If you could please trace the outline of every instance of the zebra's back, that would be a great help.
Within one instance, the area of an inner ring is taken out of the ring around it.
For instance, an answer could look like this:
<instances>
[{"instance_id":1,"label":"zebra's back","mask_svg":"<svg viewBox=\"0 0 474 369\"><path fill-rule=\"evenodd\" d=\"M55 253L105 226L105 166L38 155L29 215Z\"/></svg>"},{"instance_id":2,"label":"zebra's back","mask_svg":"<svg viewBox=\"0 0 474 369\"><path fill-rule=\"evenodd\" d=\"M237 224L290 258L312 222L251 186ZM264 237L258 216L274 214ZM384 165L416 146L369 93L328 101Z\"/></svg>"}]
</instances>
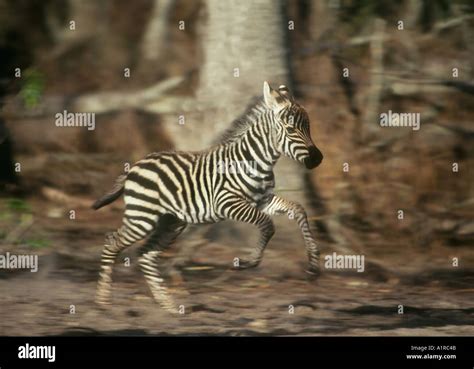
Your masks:
<instances>
[{"instance_id":1,"label":"zebra's back","mask_svg":"<svg viewBox=\"0 0 474 369\"><path fill-rule=\"evenodd\" d=\"M125 184L124 198L126 205L126 216L149 218L150 222L156 222L158 216L164 214L171 214L188 223L202 223L215 222L219 220L214 211L212 190L213 186L211 154L202 152L171 152L154 153L139 161L130 169Z\"/></svg>"}]
</instances>

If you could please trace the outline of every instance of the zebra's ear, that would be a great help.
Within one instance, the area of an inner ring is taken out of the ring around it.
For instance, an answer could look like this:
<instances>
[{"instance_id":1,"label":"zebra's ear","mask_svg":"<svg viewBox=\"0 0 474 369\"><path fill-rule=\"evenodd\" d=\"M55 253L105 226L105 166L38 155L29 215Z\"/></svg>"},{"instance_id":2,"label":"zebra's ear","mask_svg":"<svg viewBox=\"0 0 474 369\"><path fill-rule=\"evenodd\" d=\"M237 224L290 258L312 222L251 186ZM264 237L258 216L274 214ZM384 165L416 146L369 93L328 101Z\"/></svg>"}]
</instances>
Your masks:
<instances>
[{"instance_id":1,"label":"zebra's ear","mask_svg":"<svg viewBox=\"0 0 474 369\"><path fill-rule=\"evenodd\" d=\"M264 100L266 105L271 108L274 109L278 108L281 103L282 98L278 92L272 89L269 85L267 81L264 81L263 88L263 94Z\"/></svg>"}]
</instances>

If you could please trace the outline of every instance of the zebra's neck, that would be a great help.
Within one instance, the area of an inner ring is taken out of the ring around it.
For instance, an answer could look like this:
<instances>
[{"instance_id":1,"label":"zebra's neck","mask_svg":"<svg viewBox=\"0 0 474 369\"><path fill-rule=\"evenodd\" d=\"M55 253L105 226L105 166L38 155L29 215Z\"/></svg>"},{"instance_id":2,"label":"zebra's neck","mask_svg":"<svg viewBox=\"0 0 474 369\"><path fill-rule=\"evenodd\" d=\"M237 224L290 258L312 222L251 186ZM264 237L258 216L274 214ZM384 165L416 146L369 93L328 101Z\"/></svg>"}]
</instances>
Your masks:
<instances>
[{"instance_id":1,"label":"zebra's neck","mask_svg":"<svg viewBox=\"0 0 474 369\"><path fill-rule=\"evenodd\" d=\"M268 110L262 110L259 114L254 116L251 123L249 121L249 128L244 131L237 137L233 141L229 143L236 152L241 153L243 160L252 161L258 164L258 166L265 170L270 170L276 163L280 155L275 146L273 132L271 114Z\"/></svg>"}]
</instances>

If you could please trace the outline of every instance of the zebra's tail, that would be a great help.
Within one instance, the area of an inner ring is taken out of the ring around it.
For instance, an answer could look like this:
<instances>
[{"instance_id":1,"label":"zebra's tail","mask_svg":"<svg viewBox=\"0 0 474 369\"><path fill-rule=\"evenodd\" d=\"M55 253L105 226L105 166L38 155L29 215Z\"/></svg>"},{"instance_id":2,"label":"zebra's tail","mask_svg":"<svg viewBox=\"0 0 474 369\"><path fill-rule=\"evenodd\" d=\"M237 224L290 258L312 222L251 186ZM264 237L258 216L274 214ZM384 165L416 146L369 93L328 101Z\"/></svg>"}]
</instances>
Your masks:
<instances>
[{"instance_id":1,"label":"zebra's tail","mask_svg":"<svg viewBox=\"0 0 474 369\"><path fill-rule=\"evenodd\" d=\"M127 175L126 174L122 174L117 178L113 187L110 191L103 196L97 200L96 200L92 206L92 208L96 210L111 203L121 196L124 190L124 183L126 179Z\"/></svg>"}]
</instances>

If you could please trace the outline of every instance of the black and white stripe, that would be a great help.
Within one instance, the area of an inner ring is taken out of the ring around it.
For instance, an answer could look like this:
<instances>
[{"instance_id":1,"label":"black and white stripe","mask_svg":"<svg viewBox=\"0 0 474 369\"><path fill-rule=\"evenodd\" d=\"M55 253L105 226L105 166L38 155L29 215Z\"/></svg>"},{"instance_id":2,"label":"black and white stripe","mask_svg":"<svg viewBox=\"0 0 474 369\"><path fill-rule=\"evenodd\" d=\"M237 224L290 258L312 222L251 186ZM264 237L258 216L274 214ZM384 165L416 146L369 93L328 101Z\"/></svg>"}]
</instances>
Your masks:
<instances>
[{"instance_id":1,"label":"black and white stripe","mask_svg":"<svg viewBox=\"0 0 474 369\"><path fill-rule=\"evenodd\" d=\"M125 176L119 177L112 191L96 202L94 208L99 208L113 201L123 193L126 206L122 225L117 232L108 235L102 257L102 266L97 293L97 301L101 303L109 302L110 294L112 266L119 252L126 247L140 240L149 238L141 252L140 264L155 300L170 311L176 311L157 270L158 251L168 247L189 224L212 223L228 219L254 224L261 230L260 239L252 256L248 261L240 261L239 269L257 266L262 259L264 249L275 231L270 216L278 214L292 214L300 227L305 241L310 263L310 272L317 273L319 253L310 229L304 209L298 204L287 201L273 194L275 182L273 168L281 154L305 164L307 168L313 168L321 163L322 155L311 140L308 115L305 110L293 100L285 86L273 91L265 81L262 98L250 107L223 136L220 142L206 151L198 152L185 152L173 151L153 153L136 163ZM237 170L232 170L233 164L239 164Z\"/></svg>"}]
</instances>

